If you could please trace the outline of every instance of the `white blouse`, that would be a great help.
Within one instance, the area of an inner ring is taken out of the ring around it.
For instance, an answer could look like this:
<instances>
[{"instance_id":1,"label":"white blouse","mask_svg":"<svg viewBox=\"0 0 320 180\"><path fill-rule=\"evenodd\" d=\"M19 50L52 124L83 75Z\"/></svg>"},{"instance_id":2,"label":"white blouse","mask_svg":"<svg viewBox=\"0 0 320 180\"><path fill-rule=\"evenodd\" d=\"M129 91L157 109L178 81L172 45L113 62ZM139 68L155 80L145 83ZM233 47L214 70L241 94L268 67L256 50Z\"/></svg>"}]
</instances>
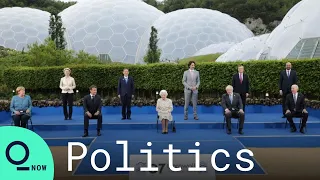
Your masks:
<instances>
[{"instance_id":1,"label":"white blouse","mask_svg":"<svg viewBox=\"0 0 320 180\"><path fill-rule=\"evenodd\" d=\"M63 77L62 79L61 77L60 84L60 89L63 91L60 93L74 93L73 89L77 88L76 87L75 81L73 77Z\"/></svg>"},{"instance_id":2,"label":"white blouse","mask_svg":"<svg viewBox=\"0 0 320 180\"><path fill-rule=\"evenodd\" d=\"M161 98L157 100L156 112L157 110L159 117L159 119L160 121L164 119L166 119L170 121L172 121L173 118L172 117L171 112L173 111L173 107L172 100L167 98L164 100Z\"/></svg>"}]
</instances>

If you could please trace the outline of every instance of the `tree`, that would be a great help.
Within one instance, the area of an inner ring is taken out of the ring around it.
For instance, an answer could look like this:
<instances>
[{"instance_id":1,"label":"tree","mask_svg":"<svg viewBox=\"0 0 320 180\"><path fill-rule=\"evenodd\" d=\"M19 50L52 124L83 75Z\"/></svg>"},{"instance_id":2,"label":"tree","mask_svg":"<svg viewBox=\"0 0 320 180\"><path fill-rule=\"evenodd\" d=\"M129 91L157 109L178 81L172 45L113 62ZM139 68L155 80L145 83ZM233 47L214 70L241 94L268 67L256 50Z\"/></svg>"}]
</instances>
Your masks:
<instances>
[{"instance_id":1,"label":"tree","mask_svg":"<svg viewBox=\"0 0 320 180\"><path fill-rule=\"evenodd\" d=\"M153 26L152 25L151 30L149 42L147 54L144 58L144 61L147 63L156 63L160 61L161 50L159 49L157 44L159 40L157 36L158 33L156 28Z\"/></svg>"},{"instance_id":2,"label":"tree","mask_svg":"<svg viewBox=\"0 0 320 180\"><path fill-rule=\"evenodd\" d=\"M60 16L58 14L54 13L50 15L49 29L49 33L51 40L55 42L56 48L62 50L60 49L65 49L66 45L66 42L64 37L64 33L65 29L63 26L62 20Z\"/></svg>"}]
</instances>

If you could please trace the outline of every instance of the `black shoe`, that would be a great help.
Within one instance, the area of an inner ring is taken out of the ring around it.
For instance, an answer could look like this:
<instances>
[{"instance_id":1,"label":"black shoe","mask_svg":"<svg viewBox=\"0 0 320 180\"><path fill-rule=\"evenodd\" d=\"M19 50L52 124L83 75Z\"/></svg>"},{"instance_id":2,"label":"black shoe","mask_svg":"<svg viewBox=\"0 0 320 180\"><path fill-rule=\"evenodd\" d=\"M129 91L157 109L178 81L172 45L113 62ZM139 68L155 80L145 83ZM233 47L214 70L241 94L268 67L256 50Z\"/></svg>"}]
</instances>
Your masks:
<instances>
[{"instance_id":1,"label":"black shoe","mask_svg":"<svg viewBox=\"0 0 320 180\"><path fill-rule=\"evenodd\" d=\"M164 132L162 132L162 134L167 134Z\"/></svg>"},{"instance_id":2,"label":"black shoe","mask_svg":"<svg viewBox=\"0 0 320 180\"><path fill-rule=\"evenodd\" d=\"M227 134L231 134L231 130L229 130L231 129L227 130Z\"/></svg>"},{"instance_id":3,"label":"black shoe","mask_svg":"<svg viewBox=\"0 0 320 180\"><path fill-rule=\"evenodd\" d=\"M240 130L237 132L241 135L243 135L244 134L242 130Z\"/></svg>"},{"instance_id":4,"label":"black shoe","mask_svg":"<svg viewBox=\"0 0 320 180\"><path fill-rule=\"evenodd\" d=\"M305 134L304 128L301 128L300 131L300 133Z\"/></svg>"},{"instance_id":5,"label":"black shoe","mask_svg":"<svg viewBox=\"0 0 320 180\"><path fill-rule=\"evenodd\" d=\"M125 120L127 118L124 117L120 120Z\"/></svg>"},{"instance_id":6,"label":"black shoe","mask_svg":"<svg viewBox=\"0 0 320 180\"><path fill-rule=\"evenodd\" d=\"M101 133L99 129L97 132L97 136L101 136Z\"/></svg>"},{"instance_id":7,"label":"black shoe","mask_svg":"<svg viewBox=\"0 0 320 180\"><path fill-rule=\"evenodd\" d=\"M72 117L69 117L69 120L72 120Z\"/></svg>"},{"instance_id":8,"label":"black shoe","mask_svg":"<svg viewBox=\"0 0 320 180\"><path fill-rule=\"evenodd\" d=\"M128 120L131 120L131 117L127 117Z\"/></svg>"},{"instance_id":9,"label":"black shoe","mask_svg":"<svg viewBox=\"0 0 320 180\"><path fill-rule=\"evenodd\" d=\"M291 128L291 131L292 133L297 131L297 129L295 128Z\"/></svg>"},{"instance_id":10,"label":"black shoe","mask_svg":"<svg viewBox=\"0 0 320 180\"><path fill-rule=\"evenodd\" d=\"M84 134L82 137L87 137L88 136L88 132L86 130Z\"/></svg>"},{"instance_id":11,"label":"black shoe","mask_svg":"<svg viewBox=\"0 0 320 180\"><path fill-rule=\"evenodd\" d=\"M64 120L68 120L68 118L66 116Z\"/></svg>"}]
</instances>

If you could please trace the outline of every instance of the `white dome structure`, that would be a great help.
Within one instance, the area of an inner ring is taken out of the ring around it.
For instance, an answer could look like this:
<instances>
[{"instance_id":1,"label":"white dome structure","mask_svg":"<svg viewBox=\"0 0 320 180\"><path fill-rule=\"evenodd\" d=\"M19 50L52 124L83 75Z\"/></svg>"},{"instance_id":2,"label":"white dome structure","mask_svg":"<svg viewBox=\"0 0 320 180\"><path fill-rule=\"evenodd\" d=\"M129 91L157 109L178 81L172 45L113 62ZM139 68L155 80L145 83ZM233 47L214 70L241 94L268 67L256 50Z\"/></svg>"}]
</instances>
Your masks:
<instances>
[{"instance_id":1,"label":"white dome structure","mask_svg":"<svg viewBox=\"0 0 320 180\"><path fill-rule=\"evenodd\" d=\"M287 14L281 23L270 35L266 42L266 47L258 54L258 59L299 59L320 57L320 27L319 23L320 15L320 1L312 0L303 0L294 6Z\"/></svg>"},{"instance_id":2,"label":"white dome structure","mask_svg":"<svg viewBox=\"0 0 320 180\"><path fill-rule=\"evenodd\" d=\"M224 53L228 51L232 46L236 44L237 43L231 42L221 42L223 43L213 44L212 44L208 46L203 48L196 52L193 56L207 55L210 54Z\"/></svg>"},{"instance_id":3,"label":"white dome structure","mask_svg":"<svg viewBox=\"0 0 320 180\"><path fill-rule=\"evenodd\" d=\"M160 17L153 25L158 31L158 36L159 40L158 45L162 51L160 60L164 61L168 60L173 61L191 56L199 50L209 45L225 42L240 42L248 38L253 36L253 33L243 24L234 18L226 14L213 10L197 8L191 8L189 9L184 9L171 12ZM139 55L141 60L146 53L147 49L140 49ZM150 30L146 38L145 36L142 42L148 44L150 34Z\"/></svg>"},{"instance_id":4,"label":"white dome structure","mask_svg":"<svg viewBox=\"0 0 320 180\"><path fill-rule=\"evenodd\" d=\"M258 54L265 46L266 39L267 39L270 34L265 34L263 35L258 36L250 38L249 38L239 43L238 43L232 47L225 53L219 57L216 61L217 62L223 62L240 61L255 60Z\"/></svg>"},{"instance_id":5,"label":"white dome structure","mask_svg":"<svg viewBox=\"0 0 320 180\"><path fill-rule=\"evenodd\" d=\"M35 9L29 8L11 7L7 7L9 8L4 8L0 9L0 46L4 46L4 47L21 51L23 49L27 50L27 44L39 43L39 44L43 43L45 39L49 36L49 24L50 14L47 12Z\"/></svg>"},{"instance_id":6,"label":"white dome structure","mask_svg":"<svg viewBox=\"0 0 320 180\"><path fill-rule=\"evenodd\" d=\"M154 21L164 14L156 8L138 0L91 0L84 3L77 3L61 12L61 16L66 30L68 48L78 51L83 50L91 54L99 56L103 59L110 57L113 62L120 62L134 64L136 58L137 50L140 45L141 38L151 26Z\"/></svg>"}]
</instances>

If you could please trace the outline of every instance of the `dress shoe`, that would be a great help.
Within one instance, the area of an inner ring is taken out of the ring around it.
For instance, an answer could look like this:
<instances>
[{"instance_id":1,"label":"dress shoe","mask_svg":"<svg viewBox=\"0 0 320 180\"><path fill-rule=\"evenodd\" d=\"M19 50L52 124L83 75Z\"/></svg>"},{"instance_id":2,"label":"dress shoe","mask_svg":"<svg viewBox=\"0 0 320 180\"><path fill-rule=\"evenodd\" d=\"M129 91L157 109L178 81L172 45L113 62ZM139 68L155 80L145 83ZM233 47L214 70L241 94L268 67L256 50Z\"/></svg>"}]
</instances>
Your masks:
<instances>
[{"instance_id":1,"label":"dress shoe","mask_svg":"<svg viewBox=\"0 0 320 180\"><path fill-rule=\"evenodd\" d=\"M194 117L195 120L199 120L199 118L198 117Z\"/></svg>"},{"instance_id":2,"label":"dress shoe","mask_svg":"<svg viewBox=\"0 0 320 180\"><path fill-rule=\"evenodd\" d=\"M101 136L101 133L99 129L97 132L97 136Z\"/></svg>"},{"instance_id":3,"label":"dress shoe","mask_svg":"<svg viewBox=\"0 0 320 180\"><path fill-rule=\"evenodd\" d=\"M128 120L131 120L131 117L127 117Z\"/></svg>"},{"instance_id":4,"label":"dress shoe","mask_svg":"<svg viewBox=\"0 0 320 180\"><path fill-rule=\"evenodd\" d=\"M162 132L162 134L167 134L164 132Z\"/></svg>"},{"instance_id":5,"label":"dress shoe","mask_svg":"<svg viewBox=\"0 0 320 180\"><path fill-rule=\"evenodd\" d=\"M123 117L121 120L125 120L126 118Z\"/></svg>"},{"instance_id":6,"label":"dress shoe","mask_svg":"<svg viewBox=\"0 0 320 180\"><path fill-rule=\"evenodd\" d=\"M64 120L68 120L67 116L66 118L65 116Z\"/></svg>"},{"instance_id":7,"label":"dress shoe","mask_svg":"<svg viewBox=\"0 0 320 180\"><path fill-rule=\"evenodd\" d=\"M305 134L304 128L301 128L300 131L300 133Z\"/></svg>"},{"instance_id":8,"label":"dress shoe","mask_svg":"<svg viewBox=\"0 0 320 180\"><path fill-rule=\"evenodd\" d=\"M291 131L292 133L297 131L297 129L295 128L291 128Z\"/></svg>"},{"instance_id":9,"label":"dress shoe","mask_svg":"<svg viewBox=\"0 0 320 180\"><path fill-rule=\"evenodd\" d=\"M72 117L69 117L69 120L72 120Z\"/></svg>"},{"instance_id":10,"label":"dress shoe","mask_svg":"<svg viewBox=\"0 0 320 180\"><path fill-rule=\"evenodd\" d=\"M88 132L85 132L83 136L81 137L88 137Z\"/></svg>"},{"instance_id":11,"label":"dress shoe","mask_svg":"<svg viewBox=\"0 0 320 180\"><path fill-rule=\"evenodd\" d=\"M231 134L231 130L227 130L227 134Z\"/></svg>"},{"instance_id":12,"label":"dress shoe","mask_svg":"<svg viewBox=\"0 0 320 180\"><path fill-rule=\"evenodd\" d=\"M237 132L241 135L243 135L244 134L242 130L242 129Z\"/></svg>"}]
</instances>

